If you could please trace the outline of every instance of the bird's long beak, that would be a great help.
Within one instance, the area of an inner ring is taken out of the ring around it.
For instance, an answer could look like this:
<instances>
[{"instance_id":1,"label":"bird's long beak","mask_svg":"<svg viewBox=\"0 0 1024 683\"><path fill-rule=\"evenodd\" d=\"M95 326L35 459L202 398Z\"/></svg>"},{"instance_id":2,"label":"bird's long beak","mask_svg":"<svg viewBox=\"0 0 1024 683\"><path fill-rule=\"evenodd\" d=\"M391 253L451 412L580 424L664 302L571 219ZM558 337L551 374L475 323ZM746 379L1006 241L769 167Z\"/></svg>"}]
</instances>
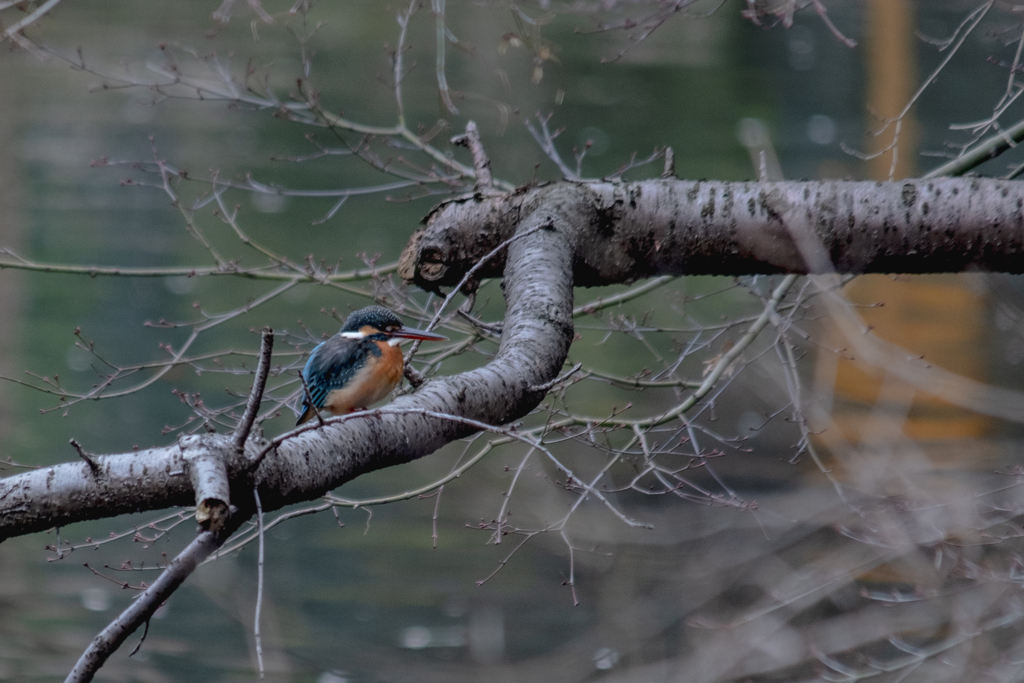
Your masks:
<instances>
[{"instance_id":1,"label":"bird's long beak","mask_svg":"<svg viewBox=\"0 0 1024 683\"><path fill-rule=\"evenodd\" d=\"M447 337L430 332L404 326L390 334L395 337L419 340L436 341L446 341Z\"/></svg>"}]
</instances>

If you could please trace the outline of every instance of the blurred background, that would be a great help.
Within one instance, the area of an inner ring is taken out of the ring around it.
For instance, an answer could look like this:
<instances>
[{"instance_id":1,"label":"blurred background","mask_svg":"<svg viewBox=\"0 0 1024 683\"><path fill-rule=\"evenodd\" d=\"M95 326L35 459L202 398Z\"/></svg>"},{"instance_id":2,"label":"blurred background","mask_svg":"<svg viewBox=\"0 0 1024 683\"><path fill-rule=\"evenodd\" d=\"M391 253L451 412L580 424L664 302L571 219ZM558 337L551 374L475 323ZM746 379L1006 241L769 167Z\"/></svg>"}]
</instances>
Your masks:
<instances>
[{"instance_id":1,"label":"blurred background","mask_svg":"<svg viewBox=\"0 0 1024 683\"><path fill-rule=\"evenodd\" d=\"M684 423L649 434L677 486L642 490L643 455L628 429L547 434L554 452L589 481L616 455L600 482L619 514L592 498L583 503L551 463L517 443L498 446L440 492L379 506L297 516L268 530L262 629L267 680L326 683L420 681L1020 680L1024 666L1020 466L1021 420L996 419L993 405L1022 385L1024 302L1020 278L971 272L954 276L870 276L843 283L843 297L876 339L901 345L875 363L835 325L812 283L799 284L781 310L785 323L768 329ZM392 263L423 216L450 190L416 185L351 196L303 197L258 188L329 192L393 181L350 152L428 166L415 150L291 121L282 109L160 86L174 72L217 85L226 73L255 98L309 96L352 122L387 127L396 123L392 59L406 11L404 114L411 129L468 164L446 141L475 119L498 177L516 185L563 175L529 132L544 120L568 166L583 151L582 176L658 177L662 162L621 170L671 145L680 179L754 180L760 159L787 179L899 179L923 174L975 139L1015 124L1021 17L1014 2L876 0L805 3L784 0L716 3L319 3L307 15L267 0L272 25L241 3L227 22L212 20L213 4L112 0L102 4L64 2L28 31L41 47L0 53L0 248L39 263L185 269L212 265L211 249L247 268L265 263L214 212L212 177L236 183L224 195L247 234L277 254L348 270ZM437 301L402 288L387 269L346 289L303 283L270 297L279 283L235 277L109 277L0 269L0 373L0 458L4 474L76 459L71 437L96 454L165 445L247 392L261 326L277 330L275 394L282 414L263 423L271 435L294 424L285 404L305 355L348 312L377 296L413 319ZM0 681L61 681L88 642L193 535L194 522L175 511L87 523L0 544ZM638 418L667 410L742 336L779 278L679 278L616 305L580 315L569 364L584 363L586 379L555 394L527 427L564 414ZM138 634L100 671L99 681L254 681L255 547L251 544L205 565L157 614L138 653ZM436 481L487 445L482 436L414 463L364 476L335 492L350 501L400 494ZM431 371L449 374L485 363L495 342L452 326L466 353L426 356ZM952 393L907 380L901 365L944 368L982 384L955 384ZM443 7L449 28L445 72L457 115L438 93L434 13ZM188 362L157 377L152 367L218 314L226 316L191 344ZM501 320L501 290L492 282L477 297L479 318ZM989 176L1010 176L1024 159L1015 149L975 170ZM69 401L60 397L92 390L115 366L123 371L102 400ZM172 183L180 206L161 187L154 159L189 173ZM35 6L0 3L0 20L10 26ZM577 290L577 306L631 290ZM991 118L989 128L950 128ZM515 532L495 536L495 519Z\"/></svg>"}]
</instances>

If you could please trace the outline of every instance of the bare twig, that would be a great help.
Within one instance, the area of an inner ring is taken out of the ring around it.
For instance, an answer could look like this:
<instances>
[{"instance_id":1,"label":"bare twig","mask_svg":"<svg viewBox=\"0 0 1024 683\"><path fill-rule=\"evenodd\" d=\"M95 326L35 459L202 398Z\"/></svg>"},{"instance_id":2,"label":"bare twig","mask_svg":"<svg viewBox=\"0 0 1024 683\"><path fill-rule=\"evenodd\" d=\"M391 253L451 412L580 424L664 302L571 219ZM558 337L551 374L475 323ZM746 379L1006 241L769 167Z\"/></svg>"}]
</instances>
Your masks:
<instances>
[{"instance_id":1,"label":"bare twig","mask_svg":"<svg viewBox=\"0 0 1024 683\"><path fill-rule=\"evenodd\" d=\"M545 392L549 391L553 387L566 380L581 369L583 363L577 363L567 372L559 376L554 378L545 384L528 387L530 391Z\"/></svg>"},{"instance_id":2,"label":"bare twig","mask_svg":"<svg viewBox=\"0 0 1024 683\"><path fill-rule=\"evenodd\" d=\"M572 316L577 317L585 315L592 315L601 310L632 300L661 287L676 279L672 276L660 276L651 279L641 284L632 287L626 291L619 294L607 297L598 298L574 308Z\"/></svg>"},{"instance_id":3,"label":"bare twig","mask_svg":"<svg viewBox=\"0 0 1024 683\"><path fill-rule=\"evenodd\" d=\"M539 112L535 115L540 126L540 131L535 127L529 119L524 120L525 126L542 150L557 166L565 178L572 180L582 180L580 173L569 168L560 155L554 142L555 138L562 132L558 130L553 133L549 130L547 125L552 115L542 116Z\"/></svg>"},{"instance_id":4,"label":"bare twig","mask_svg":"<svg viewBox=\"0 0 1024 683\"><path fill-rule=\"evenodd\" d=\"M998 156L1018 143L1024 141L1024 118L1010 128L995 134L973 147L970 151L933 169L923 176L923 178L935 178L943 176L957 176L962 175L983 163Z\"/></svg>"},{"instance_id":5,"label":"bare twig","mask_svg":"<svg viewBox=\"0 0 1024 683\"><path fill-rule=\"evenodd\" d=\"M246 441L254 423L262 401L264 391L269 373L270 364L274 342L274 334L272 329L266 328L262 331L261 340L261 351L250 395L246 405L245 411L234 434L233 439L235 451L239 454L243 453Z\"/></svg>"},{"instance_id":6,"label":"bare twig","mask_svg":"<svg viewBox=\"0 0 1024 683\"><path fill-rule=\"evenodd\" d=\"M38 20L57 5L62 0L48 0L19 21L6 28L0 36L0 41L4 38L10 38L17 40L19 32ZM21 41L17 41L21 44Z\"/></svg>"},{"instance_id":7,"label":"bare twig","mask_svg":"<svg viewBox=\"0 0 1024 683\"><path fill-rule=\"evenodd\" d=\"M435 19L436 51L436 77L440 95L449 113L456 115L460 112L452 102L451 95L447 82L445 70L446 50L448 35L445 12L446 8L446 0L431 0Z\"/></svg>"},{"instance_id":8,"label":"bare twig","mask_svg":"<svg viewBox=\"0 0 1024 683\"><path fill-rule=\"evenodd\" d=\"M469 121L466 126L466 132L451 139L452 144L465 146L470 150L476 175L475 186L475 191L481 192L493 189L494 183L490 168L491 162L483 146L477 126L474 121Z\"/></svg>"},{"instance_id":9,"label":"bare twig","mask_svg":"<svg viewBox=\"0 0 1024 683\"><path fill-rule=\"evenodd\" d=\"M665 147L664 152L664 165L661 177L667 179L676 177L674 151L672 147Z\"/></svg>"},{"instance_id":10,"label":"bare twig","mask_svg":"<svg viewBox=\"0 0 1024 683\"><path fill-rule=\"evenodd\" d=\"M405 75L404 68L404 53L406 49L406 37L408 26L412 16L420 5L420 0L411 0L410 4L405 13L399 13L397 19L400 29L399 35L393 58L393 72L395 97L398 115L399 126L405 126L404 102L402 92L402 83Z\"/></svg>"},{"instance_id":11,"label":"bare twig","mask_svg":"<svg viewBox=\"0 0 1024 683\"><path fill-rule=\"evenodd\" d=\"M820 0L812 0L813 5L822 21L834 36L848 48L853 48L857 46L857 41L846 37L834 24L831 20L826 9Z\"/></svg>"},{"instance_id":12,"label":"bare twig","mask_svg":"<svg viewBox=\"0 0 1024 683\"><path fill-rule=\"evenodd\" d=\"M91 472L95 475L99 475L101 471L101 468L91 454L87 453L75 438L71 438L69 441L70 445L75 449L78 454L88 465Z\"/></svg>"},{"instance_id":13,"label":"bare twig","mask_svg":"<svg viewBox=\"0 0 1024 683\"><path fill-rule=\"evenodd\" d=\"M265 538L262 506L257 487L253 489L254 500L256 508L256 513L258 540L257 587L257 593L254 620L254 638L257 657L259 675L262 680L265 676L260 623L264 588L264 564Z\"/></svg>"}]
</instances>

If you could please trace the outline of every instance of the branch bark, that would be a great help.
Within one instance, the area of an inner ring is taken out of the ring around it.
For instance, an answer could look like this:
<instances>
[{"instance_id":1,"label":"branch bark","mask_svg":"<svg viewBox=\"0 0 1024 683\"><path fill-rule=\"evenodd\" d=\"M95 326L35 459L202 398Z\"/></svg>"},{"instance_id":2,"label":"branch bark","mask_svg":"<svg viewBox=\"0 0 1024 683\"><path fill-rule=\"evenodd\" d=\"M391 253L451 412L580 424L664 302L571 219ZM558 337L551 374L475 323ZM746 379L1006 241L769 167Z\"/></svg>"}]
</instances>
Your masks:
<instances>
[{"instance_id":1,"label":"branch bark","mask_svg":"<svg viewBox=\"0 0 1024 683\"><path fill-rule=\"evenodd\" d=\"M428 381L414 395L398 398L385 413L371 411L361 417L300 432L263 457L254 476L265 512L316 497L363 473L419 458L474 430L465 424L427 416L423 412L450 414L489 424L504 424L528 414L546 393L535 389L557 375L565 359L573 335L571 267L572 249L566 236L580 230L555 211L525 215L520 229L534 233L509 244L505 281L507 315L500 347L493 361L478 370ZM185 455L178 446L129 453L94 457L99 469L95 474L85 462L66 463L0 480L0 539L82 520L194 503ZM270 443L255 434L247 440L244 458L230 458L234 445L230 435L211 434L200 437L205 447L227 464L232 501L251 498L251 488L243 489L247 464L259 459ZM394 414L405 407L419 413Z\"/></svg>"},{"instance_id":2,"label":"branch bark","mask_svg":"<svg viewBox=\"0 0 1024 683\"><path fill-rule=\"evenodd\" d=\"M832 269L842 273L893 272L909 273L958 272L973 269L1017 273L1024 272L1024 183L975 178L947 178L893 183L835 181L813 182L742 183L661 179L638 182L563 182L528 188L500 197L467 196L439 205L427 219L427 225L414 236L398 267L403 278L430 290L452 285L487 252L513 233L521 215L546 206L559 206L576 216L584 231L569 237L575 247L574 282L578 287L615 284L661 275L713 274L724 275L822 272L808 267L791 233L795 224L811 226L819 243L830 256ZM483 267L476 277L500 277L504 265L499 255Z\"/></svg>"},{"instance_id":3,"label":"branch bark","mask_svg":"<svg viewBox=\"0 0 1024 683\"><path fill-rule=\"evenodd\" d=\"M66 678L64 683L88 683L113 652L141 625L148 622L155 612L205 559L218 549L229 536L239 527L241 521L229 523L218 531L203 531L177 556L172 560L156 580L132 602L130 606L96 636L80 657L75 666Z\"/></svg>"},{"instance_id":4,"label":"branch bark","mask_svg":"<svg viewBox=\"0 0 1024 683\"><path fill-rule=\"evenodd\" d=\"M655 275L808 272L793 226L812 229L832 263L812 269L817 273L832 267L841 272L953 272L973 268L1024 273L1024 184L980 179L917 180L898 183L730 183L661 179L641 182L562 182L520 189L507 195L465 197L447 202L434 210L406 248L400 269L404 277L429 289L455 285L480 259L519 231L528 232L485 262L473 277L504 276L507 311L500 348L492 363L467 373L428 380L415 394L397 399L386 412L374 411L340 422L306 426L275 445L251 434L240 457L230 435L204 434L201 445L226 463L232 500L250 500L254 480L265 511L315 498L360 474L419 458L472 431L465 422L437 417L439 413L498 426L528 414L543 398L543 387L560 371L572 338L573 287L625 282ZM78 461L0 479L0 539L83 520L195 503L186 456L177 445L134 453L93 457L94 466Z\"/></svg>"}]
</instances>

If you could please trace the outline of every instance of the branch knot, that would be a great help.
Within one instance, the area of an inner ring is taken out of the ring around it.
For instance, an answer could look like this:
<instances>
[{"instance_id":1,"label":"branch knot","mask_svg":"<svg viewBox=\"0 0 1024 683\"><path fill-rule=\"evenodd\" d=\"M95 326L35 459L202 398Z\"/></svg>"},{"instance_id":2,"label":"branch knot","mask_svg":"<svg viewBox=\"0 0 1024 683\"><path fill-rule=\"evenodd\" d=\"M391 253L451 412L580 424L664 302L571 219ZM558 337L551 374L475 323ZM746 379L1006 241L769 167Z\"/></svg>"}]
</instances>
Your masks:
<instances>
[{"instance_id":1,"label":"branch knot","mask_svg":"<svg viewBox=\"0 0 1024 683\"><path fill-rule=\"evenodd\" d=\"M196 507L196 519L202 529L215 532L224 527L230 515L230 484L226 461L235 451L229 438L216 435L189 435L181 437L178 443L184 458L188 475L195 493ZM222 442L219 449L215 445L217 441Z\"/></svg>"}]
</instances>

